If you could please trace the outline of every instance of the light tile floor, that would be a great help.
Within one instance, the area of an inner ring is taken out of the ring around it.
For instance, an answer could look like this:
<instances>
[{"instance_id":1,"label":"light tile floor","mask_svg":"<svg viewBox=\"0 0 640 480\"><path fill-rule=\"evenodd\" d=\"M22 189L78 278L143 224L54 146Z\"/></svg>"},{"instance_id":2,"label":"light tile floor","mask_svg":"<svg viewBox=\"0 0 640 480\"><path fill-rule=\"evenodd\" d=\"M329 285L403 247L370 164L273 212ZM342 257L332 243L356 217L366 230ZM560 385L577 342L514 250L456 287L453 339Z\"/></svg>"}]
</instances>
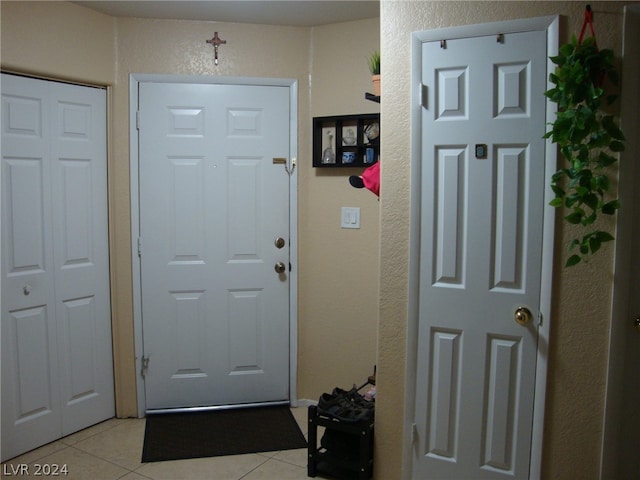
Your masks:
<instances>
[{"instance_id":1,"label":"light tile floor","mask_svg":"<svg viewBox=\"0 0 640 480\"><path fill-rule=\"evenodd\" d=\"M71 435L15 458L2 465L1 478L15 477L30 478L35 476L38 464L42 477L46 469L56 465L66 465L68 474L58 477L73 480L79 479L96 480L201 480L298 480L307 479L307 450L303 449L176 461L141 463L145 423L145 419L112 419ZM306 438L307 434L307 408L291 408L292 412ZM21 470L27 475L15 474Z\"/></svg>"}]
</instances>

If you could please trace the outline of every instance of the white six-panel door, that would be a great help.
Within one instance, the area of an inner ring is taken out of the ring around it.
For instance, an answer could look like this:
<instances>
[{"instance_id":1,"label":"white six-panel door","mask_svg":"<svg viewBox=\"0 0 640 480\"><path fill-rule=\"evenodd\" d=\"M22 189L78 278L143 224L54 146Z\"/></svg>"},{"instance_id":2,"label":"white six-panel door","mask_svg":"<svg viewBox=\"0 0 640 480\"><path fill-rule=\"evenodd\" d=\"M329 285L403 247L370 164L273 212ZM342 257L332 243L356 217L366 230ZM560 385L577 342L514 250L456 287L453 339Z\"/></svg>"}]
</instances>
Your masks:
<instances>
[{"instance_id":1,"label":"white six-panel door","mask_svg":"<svg viewBox=\"0 0 640 480\"><path fill-rule=\"evenodd\" d=\"M546 31L540 31L423 43L421 56L423 92L422 125L418 343L412 475L415 479L450 478L528 478L531 446L540 299L545 158L545 129ZM531 320L523 326L515 321L515 312L521 306L531 312Z\"/></svg>"},{"instance_id":2,"label":"white six-panel door","mask_svg":"<svg viewBox=\"0 0 640 480\"><path fill-rule=\"evenodd\" d=\"M286 401L289 397L289 176L281 159L289 159L289 87L209 84L170 84L143 82L139 91L139 156L140 253L146 409L156 409ZM286 270L278 274L274 266L281 261ZM278 237L284 243L275 245Z\"/></svg>"},{"instance_id":3,"label":"white six-panel door","mask_svg":"<svg viewBox=\"0 0 640 480\"><path fill-rule=\"evenodd\" d=\"M106 92L102 89L76 86L2 74L2 440L2 460L114 416L114 402L108 258L106 167Z\"/></svg>"}]
</instances>

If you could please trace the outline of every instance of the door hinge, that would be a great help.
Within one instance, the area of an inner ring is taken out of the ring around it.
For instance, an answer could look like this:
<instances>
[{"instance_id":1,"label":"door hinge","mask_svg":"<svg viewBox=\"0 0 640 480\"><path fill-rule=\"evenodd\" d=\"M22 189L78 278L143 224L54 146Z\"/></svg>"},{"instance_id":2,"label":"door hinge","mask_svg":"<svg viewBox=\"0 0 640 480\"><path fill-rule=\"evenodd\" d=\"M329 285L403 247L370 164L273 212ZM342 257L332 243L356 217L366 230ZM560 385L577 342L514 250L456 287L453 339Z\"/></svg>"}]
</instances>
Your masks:
<instances>
[{"instance_id":1,"label":"door hinge","mask_svg":"<svg viewBox=\"0 0 640 480\"><path fill-rule=\"evenodd\" d=\"M139 130L140 128L140 112L138 109L136 112L136 129Z\"/></svg>"},{"instance_id":2,"label":"door hinge","mask_svg":"<svg viewBox=\"0 0 640 480\"><path fill-rule=\"evenodd\" d=\"M145 378L148 371L149 361L149 357L144 356L142 357L141 366L141 375L144 379Z\"/></svg>"},{"instance_id":3,"label":"door hinge","mask_svg":"<svg viewBox=\"0 0 640 480\"><path fill-rule=\"evenodd\" d=\"M142 251L142 242L141 237L138 237L137 242L137 253L139 257L141 257Z\"/></svg>"},{"instance_id":4,"label":"door hinge","mask_svg":"<svg viewBox=\"0 0 640 480\"><path fill-rule=\"evenodd\" d=\"M411 436L410 440L412 445L416 443L418 434L417 430L417 426L416 423L412 423L411 430Z\"/></svg>"}]
</instances>

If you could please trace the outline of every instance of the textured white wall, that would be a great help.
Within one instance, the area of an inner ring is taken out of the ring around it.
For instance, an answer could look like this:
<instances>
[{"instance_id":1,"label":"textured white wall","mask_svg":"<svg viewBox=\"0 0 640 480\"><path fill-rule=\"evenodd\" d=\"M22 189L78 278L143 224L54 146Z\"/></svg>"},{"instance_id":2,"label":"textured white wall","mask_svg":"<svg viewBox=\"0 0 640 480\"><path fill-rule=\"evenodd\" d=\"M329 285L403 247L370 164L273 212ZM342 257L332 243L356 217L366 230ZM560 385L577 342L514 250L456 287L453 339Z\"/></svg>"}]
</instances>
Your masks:
<instances>
[{"instance_id":1,"label":"textured white wall","mask_svg":"<svg viewBox=\"0 0 640 480\"><path fill-rule=\"evenodd\" d=\"M0 5L1 9L1 51L0 60L4 69L50 76L61 79L102 85L113 84L115 71L115 52L114 47L115 21L112 17L76 6L66 2L32 2L2 1Z\"/></svg>"},{"instance_id":2,"label":"textured white wall","mask_svg":"<svg viewBox=\"0 0 640 480\"><path fill-rule=\"evenodd\" d=\"M299 397L317 400L321 393L330 391L337 386L349 389L353 383L362 384L372 372L375 363L377 346L379 238L379 204L376 196L365 189L354 189L348 182L348 175L359 175L364 169L331 169L311 168L311 157L305 156L305 166L301 171L300 208L300 352ZM379 104L364 99L365 91L372 91L371 79L366 60L368 55L379 48L379 18L369 20L337 24L313 28L311 39L311 117L379 112ZM361 208L361 228L357 230L339 227L342 206Z\"/></svg>"}]
</instances>

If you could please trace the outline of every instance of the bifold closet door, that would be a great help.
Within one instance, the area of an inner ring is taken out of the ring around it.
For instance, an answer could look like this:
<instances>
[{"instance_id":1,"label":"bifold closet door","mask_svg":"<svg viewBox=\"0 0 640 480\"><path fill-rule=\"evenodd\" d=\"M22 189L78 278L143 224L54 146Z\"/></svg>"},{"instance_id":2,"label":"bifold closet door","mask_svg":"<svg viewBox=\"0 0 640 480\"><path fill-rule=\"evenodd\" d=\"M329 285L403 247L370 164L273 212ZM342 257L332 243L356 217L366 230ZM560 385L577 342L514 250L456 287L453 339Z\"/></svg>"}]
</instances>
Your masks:
<instances>
[{"instance_id":1,"label":"bifold closet door","mask_svg":"<svg viewBox=\"0 0 640 480\"><path fill-rule=\"evenodd\" d=\"M114 402L108 259L106 149L106 93L103 89L79 86L2 74L2 437L2 461L115 415Z\"/></svg>"}]
</instances>

